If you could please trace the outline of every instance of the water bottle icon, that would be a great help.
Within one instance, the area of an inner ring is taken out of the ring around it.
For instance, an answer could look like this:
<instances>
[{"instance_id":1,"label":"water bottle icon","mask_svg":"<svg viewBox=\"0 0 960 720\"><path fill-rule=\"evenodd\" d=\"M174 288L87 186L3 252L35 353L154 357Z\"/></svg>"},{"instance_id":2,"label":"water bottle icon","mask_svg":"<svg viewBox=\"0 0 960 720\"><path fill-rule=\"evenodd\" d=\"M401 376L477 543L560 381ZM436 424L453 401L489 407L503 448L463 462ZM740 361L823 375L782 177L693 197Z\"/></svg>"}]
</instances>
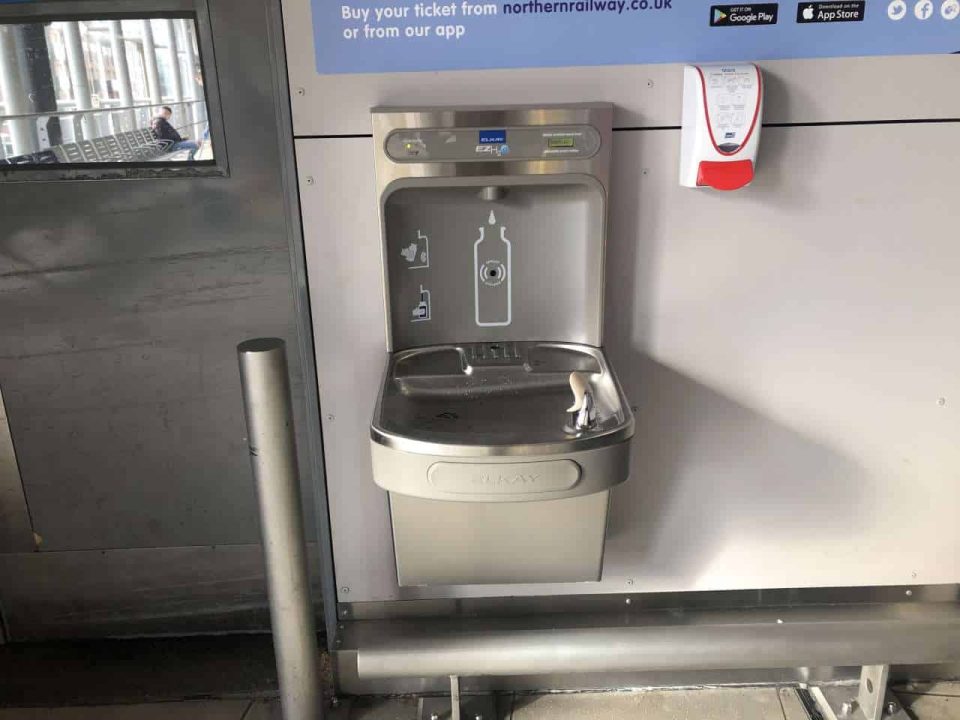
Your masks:
<instances>
[{"instance_id":1,"label":"water bottle icon","mask_svg":"<svg viewBox=\"0 0 960 720\"><path fill-rule=\"evenodd\" d=\"M512 293L511 244L506 235L506 227L500 226L499 238L495 233L488 233L482 225L479 229L480 234L474 245L475 320L477 325L483 327L506 326L512 323Z\"/></svg>"}]
</instances>

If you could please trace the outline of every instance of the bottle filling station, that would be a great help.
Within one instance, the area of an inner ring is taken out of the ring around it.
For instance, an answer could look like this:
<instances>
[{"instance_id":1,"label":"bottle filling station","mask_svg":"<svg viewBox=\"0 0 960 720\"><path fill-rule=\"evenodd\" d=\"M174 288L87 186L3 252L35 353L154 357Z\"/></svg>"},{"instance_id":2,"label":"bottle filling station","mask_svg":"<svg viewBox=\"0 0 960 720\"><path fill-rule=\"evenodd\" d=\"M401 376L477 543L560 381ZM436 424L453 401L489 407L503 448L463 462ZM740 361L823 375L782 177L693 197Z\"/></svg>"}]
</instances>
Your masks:
<instances>
[{"instance_id":1,"label":"bottle filling station","mask_svg":"<svg viewBox=\"0 0 960 720\"><path fill-rule=\"evenodd\" d=\"M376 110L373 115L389 351L382 387L371 425L373 480L388 492L399 586L526 582L598 581L601 573L610 488L628 479L633 416L602 346L604 254L609 177L612 106L599 104L541 108Z\"/></svg>"}]
</instances>

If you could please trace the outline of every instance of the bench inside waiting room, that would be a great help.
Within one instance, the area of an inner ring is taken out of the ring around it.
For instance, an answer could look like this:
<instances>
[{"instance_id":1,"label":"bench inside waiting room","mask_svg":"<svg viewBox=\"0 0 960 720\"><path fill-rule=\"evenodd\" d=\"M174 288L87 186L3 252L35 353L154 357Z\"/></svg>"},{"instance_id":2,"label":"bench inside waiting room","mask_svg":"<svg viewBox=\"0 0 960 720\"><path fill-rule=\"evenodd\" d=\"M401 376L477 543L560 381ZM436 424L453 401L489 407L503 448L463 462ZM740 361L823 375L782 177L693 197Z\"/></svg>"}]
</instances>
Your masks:
<instances>
[{"instance_id":1,"label":"bench inside waiting room","mask_svg":"<svg viewBox=\"0 0 960 720\"><path fill-rule=\"evenodd\" d=\"M52 148L58 161L64 163L105 162L131 162L147 160L172 159L176 152L170 152L171 141L158 139L148 127L96 138L58 145Z\"/></svg>"}]
</instances>

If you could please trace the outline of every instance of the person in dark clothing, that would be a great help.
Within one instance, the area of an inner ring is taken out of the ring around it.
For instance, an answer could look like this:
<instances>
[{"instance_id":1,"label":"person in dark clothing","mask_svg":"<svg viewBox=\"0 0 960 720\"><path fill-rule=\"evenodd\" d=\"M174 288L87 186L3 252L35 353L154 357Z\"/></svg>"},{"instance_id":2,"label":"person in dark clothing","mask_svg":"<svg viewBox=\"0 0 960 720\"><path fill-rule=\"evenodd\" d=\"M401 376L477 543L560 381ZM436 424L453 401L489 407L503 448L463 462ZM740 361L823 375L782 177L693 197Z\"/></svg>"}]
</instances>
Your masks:
<instances>
[{"instance_id":1,"label":"person in dark clothing","mask_svg":"<svg viewBox=\"0 0 960 720\"><path fill-rule=\"evenodd\" d=\"M158 114L151 122L151 128L157 139L172 143L166 151L171 152L189 150L188 158L191 162L199 149L198 144L180 135L169 121L172 116L172 109L167 106L163 106Z\"/></svg>"}]
</instances>

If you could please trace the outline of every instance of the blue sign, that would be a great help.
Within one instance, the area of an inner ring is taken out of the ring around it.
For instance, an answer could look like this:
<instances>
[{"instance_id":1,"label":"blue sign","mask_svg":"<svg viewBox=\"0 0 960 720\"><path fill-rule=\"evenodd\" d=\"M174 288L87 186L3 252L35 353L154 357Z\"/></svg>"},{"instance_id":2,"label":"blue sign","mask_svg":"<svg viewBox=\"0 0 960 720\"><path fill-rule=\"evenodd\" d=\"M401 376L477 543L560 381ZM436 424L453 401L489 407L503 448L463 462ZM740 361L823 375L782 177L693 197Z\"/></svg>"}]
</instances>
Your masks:
<instances>
[{"instance_id":1,"label":"blue sign","mask_svg":"<svg viewBox=\"0 0 960 720\"><path fill-rule=\"evenodd\" d=\"M506 132L503 128L499 130L483 130L479 131L478 144L500 144L506 142Z\"/></svg>"},{"instance_id":2,"label":"blue sign","mask_svg":"<svg viewBox=\"0 0 960 720\"><path fill-rule=\"evenodd\" d=\"M709 0L520 0L505 2L467 0L312 0L316 63L320 74L631 64L942 53L960 52L960 0L867 0L863 2L793 2L719 5Z\"/></svg>"}]
</instances>

